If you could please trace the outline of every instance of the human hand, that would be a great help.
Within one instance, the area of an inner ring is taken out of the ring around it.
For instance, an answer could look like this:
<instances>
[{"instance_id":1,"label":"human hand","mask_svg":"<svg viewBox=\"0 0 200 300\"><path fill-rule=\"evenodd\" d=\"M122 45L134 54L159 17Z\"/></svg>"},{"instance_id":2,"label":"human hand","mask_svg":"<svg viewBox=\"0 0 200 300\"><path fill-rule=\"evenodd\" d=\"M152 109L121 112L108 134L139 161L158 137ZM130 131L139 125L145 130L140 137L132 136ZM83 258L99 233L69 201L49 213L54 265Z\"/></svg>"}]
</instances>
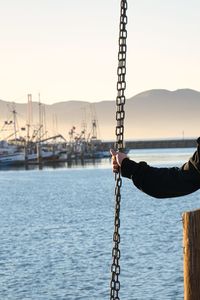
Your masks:
<instances>
[{"instance_id":1,"label":"human hand","mask_svg":"<svg viewBox=\"0 0 200 300\"><path fill-rule=\"evenodd\" d=\"M110 152L112 156L112 168L114 173L118 173L119 171L120 166L121 168L122 162L126 157L127 159L127 155L121 152L117 152L112 149L110 149Z\"/></svg>"}]
</instances>

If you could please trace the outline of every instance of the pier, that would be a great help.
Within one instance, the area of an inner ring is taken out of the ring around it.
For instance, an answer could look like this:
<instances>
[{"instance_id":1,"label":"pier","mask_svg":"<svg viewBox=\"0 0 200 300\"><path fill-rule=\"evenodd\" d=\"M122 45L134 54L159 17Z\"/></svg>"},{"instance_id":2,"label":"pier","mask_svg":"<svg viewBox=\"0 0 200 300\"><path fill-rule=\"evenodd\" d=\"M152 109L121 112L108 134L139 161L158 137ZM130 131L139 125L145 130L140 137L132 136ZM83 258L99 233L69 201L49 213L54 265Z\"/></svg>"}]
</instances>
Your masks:
<instances>
[{"instance_id":1,"label":"pier","mask_svg":"<svg viewBox=\"0 0 200 300\"><path fill-rule=\"evenodd\" d=\"M161 148L191 148L196 147L196 140L195 138L191 139L180 139L152 140L127 140L125 143L125 147L128 149L142 149ZM111 141L104 141L101 146L105 150L109 150L110 148L114 148L115 142Z\"/></svg>"}]
</instances>

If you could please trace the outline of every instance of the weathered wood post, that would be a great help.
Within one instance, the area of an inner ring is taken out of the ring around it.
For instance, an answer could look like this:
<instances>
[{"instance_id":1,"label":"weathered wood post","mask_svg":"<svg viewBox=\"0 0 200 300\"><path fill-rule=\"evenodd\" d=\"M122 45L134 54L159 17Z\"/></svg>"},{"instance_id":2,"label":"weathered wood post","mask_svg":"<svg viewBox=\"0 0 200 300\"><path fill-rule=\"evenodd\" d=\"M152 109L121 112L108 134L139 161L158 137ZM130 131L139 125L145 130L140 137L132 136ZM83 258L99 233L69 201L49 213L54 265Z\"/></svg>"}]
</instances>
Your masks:
<instances>
[{"instance_id":1,"label":"weathered wood post","mask_svg":"<svg viewBox=\"0 0 200 300\"><path fill-rule=\"evenodd\" d=\"M183 213L182 217L183 221L183 250L184 272L184 300L200 300L200 209L197 210Z\"/></svg>"}]
</instances>

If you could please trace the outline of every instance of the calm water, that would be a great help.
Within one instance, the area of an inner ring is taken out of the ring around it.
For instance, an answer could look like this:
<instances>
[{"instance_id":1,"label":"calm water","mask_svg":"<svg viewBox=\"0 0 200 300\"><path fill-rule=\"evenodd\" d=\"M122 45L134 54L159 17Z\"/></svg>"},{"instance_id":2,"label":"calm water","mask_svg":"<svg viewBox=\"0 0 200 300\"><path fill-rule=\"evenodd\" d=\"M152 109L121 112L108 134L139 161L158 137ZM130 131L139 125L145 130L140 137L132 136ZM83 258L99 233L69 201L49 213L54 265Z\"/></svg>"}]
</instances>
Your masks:
<instances>
[{"instance_id":1,"label":"calm water","mask_svg":"<svg viewBox=\"0 0 200 300\"><path fill-rule=\"evenodd\" d=\"M48 168L41 170L0 170L0 235L1 239L0 252L0 299L4 300L29 299L61 300L96 299L100 300L109 299L109 290L114 208L114 180L109 160L104 160L82 166L65 167L56 169ZM182 212L200 207L200 192L181 198L162 200L154 199L138 191L128 179L124 179L122 190L121 217L121 282L120 299L133 300L183 300L182 234L182 227L181 216ZM179 165L187 159L192 153L194 149L166 149L162 150L140 150L130 152L130 157L134 157L137 161L146 160L154 165Z\"/></svg>"}]
</instances>

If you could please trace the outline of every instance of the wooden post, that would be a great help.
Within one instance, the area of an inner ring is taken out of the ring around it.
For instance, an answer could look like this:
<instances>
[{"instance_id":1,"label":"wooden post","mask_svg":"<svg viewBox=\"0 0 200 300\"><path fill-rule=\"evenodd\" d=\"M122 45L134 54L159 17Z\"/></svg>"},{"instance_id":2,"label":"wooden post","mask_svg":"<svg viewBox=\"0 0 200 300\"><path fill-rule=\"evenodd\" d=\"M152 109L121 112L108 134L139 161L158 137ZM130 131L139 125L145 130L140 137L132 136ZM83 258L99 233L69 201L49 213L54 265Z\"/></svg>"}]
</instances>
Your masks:
<instances>
[{"instance_id":1,"label":"wooden post","mask_svg":"<svg viewBox=\"0 0 200 300\"><path fill-rule=\"evenodd\" d=\"M200 300L200 209L197 210L183 213L182 217L183 221L183 244L184 276L184 300Z\"/></svg>"}]
</instances>

